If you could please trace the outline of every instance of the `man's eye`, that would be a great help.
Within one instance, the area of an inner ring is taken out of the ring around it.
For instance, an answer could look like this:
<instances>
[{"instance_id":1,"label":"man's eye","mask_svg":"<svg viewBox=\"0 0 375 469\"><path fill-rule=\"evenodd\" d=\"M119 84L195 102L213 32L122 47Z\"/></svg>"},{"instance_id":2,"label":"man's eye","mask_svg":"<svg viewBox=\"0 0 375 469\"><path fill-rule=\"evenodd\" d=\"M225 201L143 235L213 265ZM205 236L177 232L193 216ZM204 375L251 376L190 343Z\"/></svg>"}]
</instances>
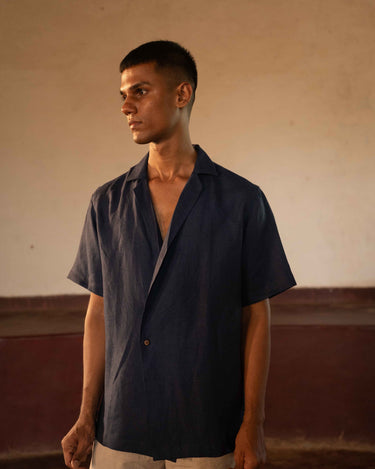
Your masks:
<instances>
[{"instance_id":1,"label":"man's eye","mask_svg":"<svg viewBox=\"0 0 375 469\"><path fill-rule=\"evenodd\" d=\"M136 91L136 93L138 96L142 96L146 94L146 90L142 88L138 88Z\"/></svg>"}]
</instances>

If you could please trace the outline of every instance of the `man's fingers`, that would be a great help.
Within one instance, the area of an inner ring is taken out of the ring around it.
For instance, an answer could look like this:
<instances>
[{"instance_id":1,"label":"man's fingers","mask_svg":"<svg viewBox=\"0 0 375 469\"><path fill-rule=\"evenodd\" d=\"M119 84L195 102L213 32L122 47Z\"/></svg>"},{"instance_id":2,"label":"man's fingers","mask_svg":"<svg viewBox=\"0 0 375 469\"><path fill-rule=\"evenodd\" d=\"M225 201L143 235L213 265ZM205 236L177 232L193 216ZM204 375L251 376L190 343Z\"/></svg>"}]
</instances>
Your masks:
<instances>
[{"instance_id":1,"label":"man's fingers","mask_svg":"<svg viewBox=\"0 0 375 469\"><path fill-rule=\"evenodd\" d=\"M68 452L65 451L63 452L65 465L70 468L71 467L71 463L73 455L74 455L74 451Z\"/></svg>"},{"instance_id":2,"label":"man's fingers","mask_svg":"<svg viewBox=\"0 0 375 469\"><path fill-rule=\"evenodd\" d=\"M234 469L255 469L259 468L261 463L260 458L255 457L253 454L244 453L239 457L235 457L235 465Z\"/></svg>"},{"instance_id":3,"label":"man's fingers","mask_svg":"<svg viewBox=\"0 0 375 469\"><path fill-rule=\"evenodd\" d=\"M261 460L260 462L259 458L251 457L245 458L243 469L256 469L260 467Z\"/></svg>"},{"instance_id":4,"label":"man's fingers","mask_svg":"<svg viewBox=\"0 0 375 469\"><path fill-rule=\"evenodd\" d=\"M255 469L259 468L261 463L265 462L265 460L259 461L251 457L246 458L246 454L241 458L235 458L235 464L234 468L227 468L230 469Z\"/></svg>"},{"instance_id":5,"label":"man's fingers","mask_svg":"<svg viewBox=\"0 0 375 469\"><path fill-rule=\"evenodd\" d=\"M79 460L74 457L73 462L72 460L71 467L74 469L76 469L81 468L79 469L85 468L89 468L91 459L91 453L90 453L85 457L87 458L81 459Z\"/></svg>"},{"instance_id":6,"label":"man's fingers","mask_svg":"<svg viewBox=\"0 0 375 469\"><path fill-rule=\"evenodd\" d=\"M259 466L258 462L254 461L256 462L245 462L244 467L244 469L257 469Z\"/></svg>"},{"instance_id":7,"label":"man's fingers","mask_svg":"<svg viewBox=\"0 0 375 469\"><path fill-rule=\"evenodd\" d=\"M65 465L70 468L76 469L81 466L85 466L91 454L92 449L92 445L91 436L87 435L78 435L76 429L66 436L62 441L62 445Z\"/></svg>"},{"instance_id":8,"label":"man's fingers","mask_svg":"<svg viewBox=\"0 0 375 469\"><path fill-rule=\"evenodd\" d=\"M236 454L234 455L235 459L235 465L234 469L244 469L244 456L243 454L237 455Z\"/></svg>"},{"instance_id":9,"label":"man's fingers","mask_svg":"<svg viewBox=\"0 0 375 469\"><path fill-rule=\"evenodd\" d=\"M77 450L72 457L72 466L74 469L79 468L80 464L84 465L87 461L90 455L92 450L91 448L91 444L83 446L80 449L78 446Z\"/></svg>"},{"instance_id":10,"label":"man's fingers","mask_svg":"<svg viewBox=\"0 0 375 469\"><path fill-rule=\"evenodd\" d=\"M69 440L65 438L64 438L61 443L63 451L65 466L72 468L71 463L72 459L77 447L76 443L72 442L69 442Z\"/></svg>"},{"instance_id":11,"label":"man's fingers","mask_svg":"<svg viewBox=\"0 0 375 469\"><path fill-rule=\"evenodd\" d=\"M75 458L72 462L72 467L73 469L77 469L88 468L89 466L89 464L84 461L80 461L76 459Z\"/></svg>"}]
</instances>

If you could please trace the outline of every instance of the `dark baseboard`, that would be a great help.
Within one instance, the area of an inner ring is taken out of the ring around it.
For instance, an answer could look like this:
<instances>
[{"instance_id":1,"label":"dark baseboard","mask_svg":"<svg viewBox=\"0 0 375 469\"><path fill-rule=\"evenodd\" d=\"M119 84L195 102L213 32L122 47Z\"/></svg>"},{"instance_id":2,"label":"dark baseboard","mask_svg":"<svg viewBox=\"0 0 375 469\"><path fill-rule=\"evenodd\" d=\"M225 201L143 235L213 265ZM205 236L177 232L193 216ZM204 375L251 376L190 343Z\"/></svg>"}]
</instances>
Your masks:
<instances>
[{"instance_id":1,"label":"dark baseboard","mask_svg":"<svg viewBox=\"0 0 375 469\"><path fill-rule=\"evenodd\" d=\"M375 287L357 288L301 288L295 287L271 299L273 304L337 304L341 303L354 304L375 304ZM82 295L62 295L42 296L20 297L0 297L0 313L5 312L9 313L14 312L56 311L78 311L85 310L87 306L89 295L85 294Z\"/></svg>"},{"instance_id":2,"label":"dark baseboard","mask_svg":"<svg viewBox=\"0 0 375 469\"><path fill-rule=\"evenodd\" d=\"M353 288L348 287L346 288L336 287L328 288L308 288L304 287L300 288L296 287L289 290L271 299L273 304L315 304L319 305L326 304L375 304L375 287Z\"/></svg>"},{"instance_id":3,"label":"dark baseboard","mask_svg":"<svg viewBox=\"0 0 375 469\"><path fill-rule=\"evenodd\" d=\"M84 294L80 295L61 295L41 296L19 297L0 297L0 313L5 312L9 313L12 312L18 313L52 311L76 311L85 310L87 306L89 298L89 294Z\"/></svg>"}]
</instances>

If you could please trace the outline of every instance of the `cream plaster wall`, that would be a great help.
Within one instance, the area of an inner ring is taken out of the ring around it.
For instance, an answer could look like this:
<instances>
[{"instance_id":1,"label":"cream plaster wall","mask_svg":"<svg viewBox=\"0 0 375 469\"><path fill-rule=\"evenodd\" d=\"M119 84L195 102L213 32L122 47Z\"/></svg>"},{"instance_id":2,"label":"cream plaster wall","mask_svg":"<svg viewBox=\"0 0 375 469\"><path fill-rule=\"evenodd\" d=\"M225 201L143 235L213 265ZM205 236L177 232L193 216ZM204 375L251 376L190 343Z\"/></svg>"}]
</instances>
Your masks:
<instances>
[{"instance_id":1,"label":"cream plaster wall","mask_svg":"<svg viewBox=\"0 0 375 469\"><path fill-rule=\"evenodd\" d=\"M159 38L176 40L191 50L198 63L199 81L197 100L192 117L192 138L206 149L214 160L243 175L263 188L273 208L291 265L300 286L373 286L375 282L374 256L375 80L375 2L371 0L284 0L199 1L161 0L137 2L118 0L1 0L0 5L1 57L1 179L0 296L13 296L76 293L83 291L64 278L74 259L90 194L99 185L125 171L142 157L147 149L134 144L120 112L118 63L129 50L145 41Z\"/></svg>"}]
</instances>

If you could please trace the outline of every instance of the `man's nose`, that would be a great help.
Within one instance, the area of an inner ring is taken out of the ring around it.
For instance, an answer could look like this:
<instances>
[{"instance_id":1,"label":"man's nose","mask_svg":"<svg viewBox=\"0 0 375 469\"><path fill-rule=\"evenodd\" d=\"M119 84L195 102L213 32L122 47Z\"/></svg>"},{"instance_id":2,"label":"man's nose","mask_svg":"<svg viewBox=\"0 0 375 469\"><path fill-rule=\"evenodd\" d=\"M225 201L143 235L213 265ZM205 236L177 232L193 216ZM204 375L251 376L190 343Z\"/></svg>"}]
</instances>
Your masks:
<instances>
[{"instance_id":1,"label":"man's nose","mask_svg":"<svg viewBox=\"0 0 375 469\"><path fill-rule=\"evenodd\" d=\"M126 115L128 115L136 112L136 108L129 97L126 97L121 107L121 112L125 114Z\"/></svg>"}]
</instances>

